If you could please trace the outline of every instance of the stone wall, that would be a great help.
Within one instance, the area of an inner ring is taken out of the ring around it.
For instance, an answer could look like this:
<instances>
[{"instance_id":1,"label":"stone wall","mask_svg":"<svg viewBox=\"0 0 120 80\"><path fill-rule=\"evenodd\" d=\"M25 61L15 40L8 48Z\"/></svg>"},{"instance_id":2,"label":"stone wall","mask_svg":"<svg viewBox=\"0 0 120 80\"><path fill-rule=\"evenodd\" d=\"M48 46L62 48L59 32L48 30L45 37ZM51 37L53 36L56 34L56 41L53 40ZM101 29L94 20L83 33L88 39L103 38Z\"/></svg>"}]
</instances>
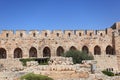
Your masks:
<instances>
[{"instance_id":1,"label":"stone wall","mask_svg":"<svg viewBox=\"0 0 120 80\"><path fill-rule=\"evenodd\" d=\"M43 57L53 56L51 57L57 56L58 52L61 54L68 50L72 47L73 47L78 50L82 50L85 45L88 49L88 53L93 54L93 55L98 62L99 64L97 65L110 64L113 69L114 67L116 71L117 70L119 69L115 66L117 65L112 65L117 63L115 62L118 61L118 65L120 66L119 62L120 56L119 58L120 51L119 46L120 36L117 34L119 34L120 27L120 23L119 22L114 24L111 28L107 28L106 30L95 30L97 31L89 30L67 30L63 31L59 30L50 31L48 30L40 31L36 30L32 30L28 32L23 30L19 30L15 32L8 30L10 31L5 30L1 31L0 37L0 55L4 53L6 53L6 58L9 59L13 59L17 54L17 58L22 58L37 57L35 56L36 54L38 58L45 56ZM106 48L109 46L113 47L113 40L112 33L115 32L117 33L115 34L119 36L116 36L115 39L115 45L116 55L111 55L110 56L113 58L105 57L109 55L108 54L106 54ZM95 46L99 46L100 48L101 54L99 55L95 55L94 52L95 52L94 50ZM15 52L15 51L18 47L19 49L19 51ZM2 49L6 50L3 52L1 49ZM34 50L30 50L31 48L33 49L34 47ZM110 63L106 63L110 61L112 62ZM4 56L3 54L0 58ZM101 63L101 59L103 60ZM57 48L62 47L59 49ZM117 55L117 61L116 58L116 57ZM20 51L22 52L19 52ZM31 51L33 52L30 52Z\"/></svg>"}]
</instances>

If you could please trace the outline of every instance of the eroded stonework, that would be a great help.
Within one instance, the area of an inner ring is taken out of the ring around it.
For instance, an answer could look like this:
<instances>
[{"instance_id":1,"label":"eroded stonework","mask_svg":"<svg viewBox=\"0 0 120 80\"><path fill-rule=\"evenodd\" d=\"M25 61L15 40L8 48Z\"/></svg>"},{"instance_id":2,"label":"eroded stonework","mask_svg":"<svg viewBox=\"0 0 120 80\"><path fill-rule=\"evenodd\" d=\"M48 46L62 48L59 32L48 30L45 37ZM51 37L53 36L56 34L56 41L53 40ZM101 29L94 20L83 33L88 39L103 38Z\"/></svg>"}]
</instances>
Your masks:
<instances>
[{"instance_id":1,"label":"eroded stonework","mask_svg":"<svg viewBox=\"0 0 120 80\"><path fill-rule=\"evenodd\" d=\"M38 57L40 58L43 57L48 57L61 56L65 51L72 50L81 50L87 52L88 54L92 54L97 62L97 66L96 67L100 69L105 69L107 68L114 71L120 71L120 22L116 22L112 27L108 28L105 30L95 30L97 31L89 30L74 30L76 31L71 30L67 30L63 31L59 30L51 31L47 30L41 31L33 30L28 32L23 30L15 31L17 32L5 30L1 31L0 38L0 59L4 59L19 58Z\"/></svg>"}]
</instances>

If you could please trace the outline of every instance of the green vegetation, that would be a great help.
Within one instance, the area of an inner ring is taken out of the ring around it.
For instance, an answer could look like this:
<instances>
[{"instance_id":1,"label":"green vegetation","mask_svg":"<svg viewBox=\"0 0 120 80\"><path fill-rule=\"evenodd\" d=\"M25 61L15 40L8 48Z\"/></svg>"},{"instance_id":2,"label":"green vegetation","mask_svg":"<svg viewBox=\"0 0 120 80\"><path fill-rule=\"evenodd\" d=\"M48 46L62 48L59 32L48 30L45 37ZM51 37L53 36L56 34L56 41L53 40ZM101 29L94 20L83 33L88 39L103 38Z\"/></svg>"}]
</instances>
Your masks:
<instances>
[{"instance_id":1,"label":"green vegetation","mask_svg":"<svg viewBox=\"0 0 120 80\"><path fill-rule=\"evenodd\" d=\"M113 72L104 70L103 72L102 70L102 73L108 76L114 76L114 73Z\"/></svg>"},{"instance_id":2,"label":"green vegetation","mask_svg":"<svg viewBox=\"0 0 120 80\"><path fill-rule=\"evenodd\" d=\"M36 58L27 58L23 59L20 59L21 63L22 61L23 66L26 66L26 63L29 61L38 61L39 65L48 65L49 58L48 58L45 60L40 60Z\"/></svg>"},{"instance_id":3,"label":"green vegetation","mask_svg":"<svg viewBox=\"0 0 120 80\"><path fill-rule=\"evenodd\" d=\"M47 76L36 74L31 73L27 74L21 77L20 80L53 80L53 79Z\"/></svg>"},{"instance_id":4,"label":"green vegetation","mask_svg":"<svg viewBox=\"0 0 120 80\"><path fill-rule=\"evenodd\" d=\"M26 62L31 61L35 61L35 58L28 58L24 59L20 59L21 63L22 61L23 66L26 66Z\"/></svg>"},{"instance_id":5,"label":"green vegetation","mask_svg":"<svg viewBox=\"0 0 120 80\"><path fill-rule=\"evenodd\" d=\"M83 59L84 60L93 60L95 58L90 54L88 54L84 52L77 50L70 50L66 52L65 52L63 56L66 57L72 57L73 58L73 62L74 64L79 63L81 63Z\"/></svg>"}]
</instances>

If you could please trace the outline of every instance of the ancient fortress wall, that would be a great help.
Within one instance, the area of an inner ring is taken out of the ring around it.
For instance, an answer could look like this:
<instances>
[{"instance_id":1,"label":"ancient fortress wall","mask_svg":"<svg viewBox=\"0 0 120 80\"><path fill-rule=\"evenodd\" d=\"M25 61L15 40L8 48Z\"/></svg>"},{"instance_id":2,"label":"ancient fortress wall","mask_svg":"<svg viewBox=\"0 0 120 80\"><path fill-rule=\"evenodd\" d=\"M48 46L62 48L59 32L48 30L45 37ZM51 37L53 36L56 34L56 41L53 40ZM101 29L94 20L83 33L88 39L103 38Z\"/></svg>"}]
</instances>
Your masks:
<instances>
[{"instance_id":1,"label":"ancient fortress wall","mask_svg":"<svg viewBox=\"0 0 120 80\"><path fill-rule=\"evenodd\" d=\"M85 51L90 54L93 54L94 58L98 61L97 67L104 68L113 68L116 70L118 70L120 66L120 62L119 64L120 58L120 22L117 22L119 23L115 23L111 28L108 28L104 30L64 30L66 31L56 30L52 31L46 30L41 31L35 30L28 31L22 30L13 31L11 30L2 30L0 34L0 58L22 58L35 57L39 57L56 56L60 56L62 53L71 49L74 50L81 50Z\"/></svg>"}]
</instances>

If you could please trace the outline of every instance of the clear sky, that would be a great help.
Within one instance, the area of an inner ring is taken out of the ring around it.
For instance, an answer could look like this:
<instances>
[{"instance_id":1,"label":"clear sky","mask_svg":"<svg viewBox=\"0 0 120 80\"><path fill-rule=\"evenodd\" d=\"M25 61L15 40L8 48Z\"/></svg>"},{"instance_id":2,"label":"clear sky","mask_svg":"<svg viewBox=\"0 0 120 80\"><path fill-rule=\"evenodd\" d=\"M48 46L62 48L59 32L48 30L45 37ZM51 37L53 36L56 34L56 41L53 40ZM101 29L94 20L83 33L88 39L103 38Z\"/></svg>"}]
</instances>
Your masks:
<instances>
[{"instance_id":1,"label":"clear sky","mask_svg":"<svg viewBox=\"0 0 120 80\"><path fill-rule=\"evenodd\" d=\"M87 30L95 30L104 29L111 26L114 22L119 22L120 20L120 0L0 0L0 30Z\"/></svg>"}]
</instances>

